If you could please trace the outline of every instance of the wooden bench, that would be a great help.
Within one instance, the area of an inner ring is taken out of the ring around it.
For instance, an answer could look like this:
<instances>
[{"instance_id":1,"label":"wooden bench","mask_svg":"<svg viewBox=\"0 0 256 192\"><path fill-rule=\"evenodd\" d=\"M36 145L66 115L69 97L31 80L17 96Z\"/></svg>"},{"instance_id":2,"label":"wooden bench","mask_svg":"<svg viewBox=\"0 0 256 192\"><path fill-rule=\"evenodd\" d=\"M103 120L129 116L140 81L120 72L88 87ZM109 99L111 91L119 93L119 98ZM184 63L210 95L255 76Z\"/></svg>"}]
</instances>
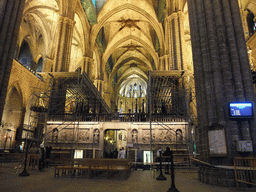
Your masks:
<instances>
[{"instance_id":1,"label":"wooden bench","mask_svg":"<svg viewBox=\"0 0 256 192\"><path fill-rule=\"evenodd\" d=\"M64 175L71 174L74 166L74 162L70 160L64 160L62 161L58 161L58 163L55 163L55 166L54 177L59 176L61 170L62 176Z\"/></svg>"},{"instance_id":2,"label":"wooden bench","mask_svg":"<svg viewBox=\"0 0 256 192\"><path fill-rule=\"evenodd\" d=\"M109 170L108 170L111 178L112 175L111 174L114 172L124 172L126 177L126 179L127 179L131 171L132 161L128 160L119 160L119 159L115 161L109 161Z\"/></svg>"},{"instance_id":3,"label":"wooden bench","mask_svg":"<svg viewBox=\"0 0 256 192\"><path fill-rule=\"evenodd\" d=\"M127 179L131 171L131 162L130 160L122 159L73 159L75 160L66 161L59 165L56 165L55 168L54 177L59 176L61 170L62 176L64 175L71 174L71 176L75 176L77 174L82 174L86 172L89 172L89 178L92 178L94 173L99 172L107 172L109 179L112 175L112 173L117 172L124 172Z\"/></svg>"}]
</instances>

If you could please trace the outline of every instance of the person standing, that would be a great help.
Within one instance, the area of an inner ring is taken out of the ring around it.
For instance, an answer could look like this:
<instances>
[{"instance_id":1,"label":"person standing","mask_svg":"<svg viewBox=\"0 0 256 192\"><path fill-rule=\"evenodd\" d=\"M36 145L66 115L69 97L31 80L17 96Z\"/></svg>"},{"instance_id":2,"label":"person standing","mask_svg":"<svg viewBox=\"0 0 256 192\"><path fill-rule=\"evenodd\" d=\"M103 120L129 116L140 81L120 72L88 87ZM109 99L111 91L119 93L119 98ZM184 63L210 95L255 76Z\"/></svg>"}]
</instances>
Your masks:
<instances>
[{"instance_id":1,"label":"person standing","mask_svg":"<svg viewBox=\"0 0 256 192\"><path fill-rule=\"evenodd\" d=\"M170 156L171 154L170 148L168 147L167 146L166 150L165 150L163 155L166 156Z\"/></svg>"},{"instance_id":2,"label":"person standing","mask_svg":"<svg viewBox=\"0 0 256 192\"><path fill-rule=\"evenodd\" d=\"M49 166L50 158L52 147L49 145L47 145L45 149L46 153L46 167L48 167Z\"/></svg>"},{"instance_id":3,"label":"person standing","mask_svg":"<svg viewBox=\"0 0 256 192\"><path fill-rule=\"evenodd\" d=\"M165 165L165 173L168 174L169 174L169 166L170 158L172 153L169 147L168 146L163 154L163 156L165 156L166 157L164 161L168 163Z\"/></svg>"},{"instance_id":4,"label":"person standing","mask_svg":"<svg viewBox=\"0 0 256 192\"><path fill-rule=\"evenodd\" d=\"M43 170L45 166L44 162L45 163L44 161L45 157L45 153L44 144L42 144L44 143L40 144L39 155L39 171L43 171Z\"/></svg>"}]
</instances>

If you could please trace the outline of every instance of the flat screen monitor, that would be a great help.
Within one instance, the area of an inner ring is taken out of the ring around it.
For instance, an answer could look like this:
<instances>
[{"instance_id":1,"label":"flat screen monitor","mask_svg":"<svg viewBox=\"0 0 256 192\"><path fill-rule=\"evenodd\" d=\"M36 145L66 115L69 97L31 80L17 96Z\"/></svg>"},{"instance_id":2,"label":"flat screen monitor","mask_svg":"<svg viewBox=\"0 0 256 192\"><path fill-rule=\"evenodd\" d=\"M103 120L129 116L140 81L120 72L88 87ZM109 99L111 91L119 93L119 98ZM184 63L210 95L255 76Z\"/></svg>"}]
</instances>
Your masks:
<instances>
[{"instance_id":1,"label":"flat screen monitor","mask_svg":"<svg viewBox=\"0 0 256 192\"><path fill-rule=\"evenodd\" d=\"M253 118L254 116L253 107L253 103L251 102L231 102L233 103L229 103L229 114L230 118Z\"/></svg>"}]
</instances>

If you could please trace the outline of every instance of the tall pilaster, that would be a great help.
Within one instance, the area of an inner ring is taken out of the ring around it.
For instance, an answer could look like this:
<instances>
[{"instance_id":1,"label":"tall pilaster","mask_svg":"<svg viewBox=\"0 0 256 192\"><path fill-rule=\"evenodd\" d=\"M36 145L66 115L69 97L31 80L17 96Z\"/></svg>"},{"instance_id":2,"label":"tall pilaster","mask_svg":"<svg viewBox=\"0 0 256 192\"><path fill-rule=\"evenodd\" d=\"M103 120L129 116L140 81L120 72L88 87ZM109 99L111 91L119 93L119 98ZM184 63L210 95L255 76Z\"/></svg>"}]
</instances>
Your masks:
<instances>
[{"instance_id":1,"label":"tall pilaster","mask_svg":"<svg viewBox=\"0 0 256 192\"><path fill-rule=\"evenodd\" d=\"M5 100L7 92L7 88L9 80L12 65L12 61L14 57L15 48L17 39L23 11L25 1L23 0L1 0L0 7L0 122L1 122Z\"/></svg>"},{"instance_id":2,"label":"tall pilaster","mask_svg":"<svg viewBox=\"0 0 256 192\"><path fill-rule=\"evenodd\" d=\"M236 142L239 140L252 140L254 144L254 151L256 146L255 140L256 138L252 138L254 130L254 120L236 120L230 121L228 111L228 102L238 102L249 101L254 102L253 89L247 52L240 12L237 0L188 0L190 26L194 67L196 92L198 115L198 125L199 139L201 143L199 142L200 153L205 156L205 160L210 161L208 142L208 129L215 123L225 126L225 132L226 130L228 151L226 158L221 158L223 164L232 164L233 157L238 155L236 148Z\"/></svg>"}]
</instances>

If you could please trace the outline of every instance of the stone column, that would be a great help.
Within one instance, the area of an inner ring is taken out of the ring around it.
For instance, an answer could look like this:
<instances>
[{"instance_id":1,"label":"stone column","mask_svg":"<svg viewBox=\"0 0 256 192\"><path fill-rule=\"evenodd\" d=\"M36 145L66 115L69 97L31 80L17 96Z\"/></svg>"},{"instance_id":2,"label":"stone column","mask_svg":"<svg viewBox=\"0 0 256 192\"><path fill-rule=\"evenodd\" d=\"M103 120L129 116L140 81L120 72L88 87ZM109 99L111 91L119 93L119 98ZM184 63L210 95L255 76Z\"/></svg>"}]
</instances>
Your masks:
<instances>
[{"instance_id":1,"label":"stone column","mask_svg":"<svg viewBox=\"0 0 256 192\"><path fill-rule=\"evenodd\" d=\"M25 2L24 0L1 0L0 7L0 122L1 122L3 111L3 109L6 97L8 84L12 65L12 61L14 57L15 52L15 48L17 41L18 34Z\"/></svg>"},{"instance_id":2,"label":"stone column","mask_svg":"<svg viewBox=\"0 0 256 192\"><path fill-rule=\"evenodd\" d=\"M240 9L241 19L242 21L244 33L245 39L246 40L250 39L249 38L249 31L248 27L247 20L248 11L241 8Z\"/></svg>"},{"instance_id":3,"label":"stone column","mask_svg":"<svg viewBox=\"0 0 256 192\"><path fill-rule=\"evenodd\" d=\"M96 87L101 95L102 95L103 91L103 81L98 79L97 78L94 82L95 87Z\"/></svg>"},{"instance_id":4,"label":"stone column","mask_svg":"<svg viewBox=\"0 0 256 192\"><path fill-rule=\"evenodd\" d=\"M65 16L59 16L57 24L57 32L56 43L57 45L55 51L54 63L53 72L67 72L69 71L70 59L72 42L73 34L73 30L75 23L72 15L69 15L69 17ZM62 115L60 114L64 114L65 110L66 94L66 85L60 81L59 82L56 78L53 84L53 88L51 106L51 115L57 114Z\"/></svg>"},{"instance_id":5,"label":"stone column","mask_svg":"<svg viewBox=\"0 0 256 192\"><path fill-rule=\"evenodd\" d=\"M53 60L49 58L45 58L44 60L42 72L51 72L53 69L53 65L54 61Z\"/></svg>"},{"instance_id":6,"label":"stone column","mask_svg":"<svg viewBox=\"0 0 256 192\"><path fill-rule=\"evenodd\" d=\"M57 35L58 33L57 41L57 45L55 55L55 61L54 72L67 72L69 71L70 57L71 53L71 49L73 34L73 30L75 23L75 21L69 17L59 16L58 21L57 28L58 26Z\"/></svg>"},{"instance_id":7,"label":"stone column","mask_svg":"<svg viewBox=\"0 0 256 192\"><path fill-rule=\"evenodd\" d=\"M166 18L166 24L165 22L166 28L166 46L167 53L169 56L169 68L166 70L186 70L188 65L184 63L184 45L185 45L183 21L184 21L183 14L180 10L179 12L175 12Z\"/></svg>"},{"instance_id":8,"label":"stone column","mask_svg":"<svg viewBox=\"0 0 256 192\"><path fill-rule=\"evenodd\" d=\"M248 123L248 120L238 121L230 121L228 114L228 103L238 101L249 101L254 102L253 91L249 63L240 12L237 0L189 0L188 3L192 45L194 65L195 81L197 100L198 118L199 148L199 152L205 157L204 160L210 161L208 142L208 129L213 123L222 124L225 128L227 139L228 153L226 158L221 158L222 164L232 164L232 158L236 155L236 148L235 144L237 140L251 140L251 133L255 132L254 121ZM255 138L253 138L254 148L256 147Z\"/></svg>"},{"instance_id":9,"label":"stone column","mask_svg":"<svg viewBox=\"0 0 256 192\"><path fill-rule=\"evenodd\" d=\"M164 70L165 65L164 60L165 62L164 57L164 56L160 57L159 58L159 69L160 71Z\"/></svg>"},{"instance_id":10,"label":"stone column","mask_svg":"<svg viewBox=\"0 0 256 192\"><path fill-rule=\"evenodd\" d=\"M84 62L83 63L82 68L82 72L86 72L89 76L90 78L90 74L92 73L90 73L92 69L91 66L93 63L93 59L89 57L83 57Z\"/></svg>"}]
</instances>

